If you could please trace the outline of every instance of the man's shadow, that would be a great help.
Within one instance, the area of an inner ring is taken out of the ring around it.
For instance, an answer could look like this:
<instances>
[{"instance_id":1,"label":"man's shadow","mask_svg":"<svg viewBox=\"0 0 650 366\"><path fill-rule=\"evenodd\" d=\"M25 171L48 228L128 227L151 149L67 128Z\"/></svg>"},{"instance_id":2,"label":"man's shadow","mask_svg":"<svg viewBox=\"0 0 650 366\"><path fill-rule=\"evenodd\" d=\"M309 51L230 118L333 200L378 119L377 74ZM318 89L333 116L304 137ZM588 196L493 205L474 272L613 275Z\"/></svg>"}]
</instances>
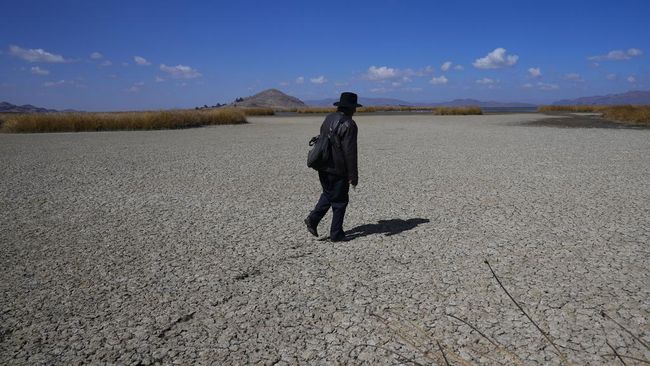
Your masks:
<instances>
[{"instance_id":1,"label":"man's shadow","mask_svg":"<svg viewBox=\"0 0 650 366\"><path fill-rule=\"evenodd\" d=\"M391 236L416 228L418 225L430 222L430 219L416 218L413 218L405 220L401 219L379 220L377 224L367 224L358 226L350 230L346 231L346 241L374 234L383 234L386 236Z\"/></svg>"}]
</instances>

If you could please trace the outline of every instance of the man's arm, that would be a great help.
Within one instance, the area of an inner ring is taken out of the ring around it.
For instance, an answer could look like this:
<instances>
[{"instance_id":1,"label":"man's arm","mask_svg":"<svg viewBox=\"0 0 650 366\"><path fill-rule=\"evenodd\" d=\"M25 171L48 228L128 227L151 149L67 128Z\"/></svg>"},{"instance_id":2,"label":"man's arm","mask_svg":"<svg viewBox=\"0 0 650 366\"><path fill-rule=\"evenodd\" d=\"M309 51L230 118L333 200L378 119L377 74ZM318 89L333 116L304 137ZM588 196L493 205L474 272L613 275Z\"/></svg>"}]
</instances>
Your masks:
<instances>
[{"instance_id":1,"label":"man's arm","mask_svg":"<svg viewBox=\"0 0 650 366\"><path fill-rule=\"evenodd\" d=\"M357 141L358 129L354 121L350 121L349 126L343 137L341 145L345 162L349 182L355 187L358 183L358 172Z\"/></svg>"}]
</instances>

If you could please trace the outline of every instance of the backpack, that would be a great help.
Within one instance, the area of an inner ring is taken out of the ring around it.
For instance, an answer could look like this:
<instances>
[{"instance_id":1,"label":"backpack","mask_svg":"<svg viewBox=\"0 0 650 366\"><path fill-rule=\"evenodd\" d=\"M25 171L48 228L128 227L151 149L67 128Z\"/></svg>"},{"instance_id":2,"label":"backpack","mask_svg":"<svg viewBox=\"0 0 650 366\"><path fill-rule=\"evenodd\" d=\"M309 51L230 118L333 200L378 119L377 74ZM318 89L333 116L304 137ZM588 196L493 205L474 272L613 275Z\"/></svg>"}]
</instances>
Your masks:
<instances>
[{"instance_id":1,"label":"backpack","mask_svg":"<svg viewBox=\"0 0 650 366\"><path fill-rule=\"evenodd\" d=\"M309 151L307 159L307 166L316 170L320 170L326 167L331 160L332 152L331 150L333 145L331 140L334 140L334 145L340 146L340 142L338 136L335 132L342 121L340 117L336 122L336 126L332 127L332 123L330 123L329 131L326 138L321 138L321 135L315 136L309 141L309 145L314 147Z\"/></svg>"}]
</instances>

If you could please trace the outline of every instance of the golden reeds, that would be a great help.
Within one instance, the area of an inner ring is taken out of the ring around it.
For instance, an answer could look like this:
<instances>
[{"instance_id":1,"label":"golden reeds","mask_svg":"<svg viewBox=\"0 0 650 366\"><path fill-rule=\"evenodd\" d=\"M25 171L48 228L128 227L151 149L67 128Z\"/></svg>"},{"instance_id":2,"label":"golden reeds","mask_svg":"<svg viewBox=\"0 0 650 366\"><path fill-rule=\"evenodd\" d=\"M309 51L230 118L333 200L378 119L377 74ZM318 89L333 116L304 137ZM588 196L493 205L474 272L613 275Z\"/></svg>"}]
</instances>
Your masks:
<instances>
[{"instance_id":1,"label":"golden reeds","mask_svg":"<svg viewBox=\"0 0 650 366\"><path fill-rule=\"evenodd\" d=\"M629 105L617 105L615 106L542 106L538 108L538 112L571 112L576 113L580 112L593 113L601 113L603 118L615 121L633 123L642 125L646 125L650 124L650 106L646 105L639 106Z\"/></svg>"},{"instance_id":2,"label":"golden reeds","mask_svg":"<svg viewBox=\"0 0 650 366\"><path fill-rule=\"evenodd\" d=\"M481 108L476 106L469 106L467 107L440 107L433 109L433 114L438 115L483 115Z\"/></svg>"},{"instance_id":3,"label":"golden reeds","mask_svg":"<svg viewBox=\"0 0 650 366\"><path fill-rule=\"evenodd\" d=\"M21 114L5 117L5 121L2 125L2 132L24 133L35 132L68 132L91 131L174 129L196 127L210 125L247 123L245 113L239 110L229 109L195 110L182 110L135 112L95 113L57 113L35 114Z\"/></svg>"},{"instance_id":4,"label":"golden reeds","mask_svg":"<svg viewBox=\"0 0 650 366\"><path fill-rule=\"evenodd\" d=\"M263 108L259 107L261 108L237 108L237 110L239 110L243 112L246 116L264 116L273 115L275 114L275 110L271 108Z\"/></svg>"},{"instance_id":5,"label":"golden reeds","mask_svg":"<svg viewBox=\"0 0 650 366\"><path fill-rule=\"evenodd\" d=\"M547 105L538 107L537 112L562 112L585 113L600 113L605 106L576 105Z\"/></svg>"},{"instance_id":6,"label":"golden reeds","mask_svg":"<svg viewBox=\"0 0 650 366\"><path fill-rule=\"evenodd\" d=\"M650 106L634 106L629 105L625 106L614 106L606 108L602 111L603 117L609 119L617 121L622 121L645 125L650 125Z\"/></svg>"}]
</instances>

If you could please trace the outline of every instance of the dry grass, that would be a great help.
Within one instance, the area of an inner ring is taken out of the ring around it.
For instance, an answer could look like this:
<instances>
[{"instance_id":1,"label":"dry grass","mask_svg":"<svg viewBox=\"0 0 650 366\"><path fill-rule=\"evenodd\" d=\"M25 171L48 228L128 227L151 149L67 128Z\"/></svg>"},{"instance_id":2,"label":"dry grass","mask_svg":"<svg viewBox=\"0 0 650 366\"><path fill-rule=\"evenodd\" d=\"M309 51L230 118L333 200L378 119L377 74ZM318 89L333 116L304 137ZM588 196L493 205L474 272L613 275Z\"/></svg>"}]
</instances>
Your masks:
<instances>
[{"instance_id":1,"label":"dry grass","mask_svg":"<svg viewBox=\"0 0 650 366\"><path fill-rule=\"evenodd\" d=\"M622 121L645 125L650 125L650 106L629 106L614 106L606 108L602 113L605 118L617 121Z\"/></svg>"},{"instance_id":2,"label":"dry grass","mask_svg":"<svg viewBox=\"0 0 650 366\"><path fill-rule=\"evenodd\" d=\"M367 107L362 107L357 109L357 113L393 112L399 112L430 111L437 115L471 115L482 114L480 107L443 107L421 106L369 106ZM337 111L335 107L309 107L307 108L294 108L287 111L302 114L308 114L312 113L317 114L325 114Z\"/></svg>"},{"instance_id":3,"label":"dry grass","mask_svg":"<svg viewBox=\"0 0 650 366\"><path fill-rule=\"evenodd\" d=\"M247 116L263 116L274 115L275 113L274 109L270 108L236 108L236 109L241 111Z\"/></svg>"},{"instance_id":4,"label":"dry grass","mask_svg":"<svg viewBox=\"0 0 650 366\"><path fill-rule=\"evenodd\" d=\"M466 107L439 107L433 110L433 114L438 115L483 115L482 111L480 107L472 106Z\"/></svg>"},{"instance_id":5,"label":"dry grass","mask_svg":"<svg viewBox=\"0 0 650 366\"><path fill-rule=\"evenodd\" d=\"M568 106L562 105L554 106L556 105L549 105L543 106L538 107L537 112L562 112L585 113L600 113L605 106L599 106L577 105L572 105Z\"/></svg>"},{"instance_id":6,"label":"dry grass","mask_svg":"<svg viewBox=\"0 0 650 366\"><path fill-rule=\"evenodd\" d=\"M642 106L624 105L619 105L617 106L542 106L538 108L538 112L572 112L601 113L604 118L615 121L639 124L642 125L650 125L650 106L646 105Z\"/></svg>"},{"instance_id":7,"label":"dry grass","mask_svg":"<svg viewBox=\"0 0 650 366\"><path fill-rule=\"evenodd\" d=\"M196 127L208 125L233 124L246 123L246 116L242 111L233 109L215 109L213 110L183 110L139 112L93 113L59 113L37 114L22 114L6 116L2 128L2 132L20 133L41 132L68 132L91 131L132 130L174 129Z\"/></svg>"}]
</instances>

